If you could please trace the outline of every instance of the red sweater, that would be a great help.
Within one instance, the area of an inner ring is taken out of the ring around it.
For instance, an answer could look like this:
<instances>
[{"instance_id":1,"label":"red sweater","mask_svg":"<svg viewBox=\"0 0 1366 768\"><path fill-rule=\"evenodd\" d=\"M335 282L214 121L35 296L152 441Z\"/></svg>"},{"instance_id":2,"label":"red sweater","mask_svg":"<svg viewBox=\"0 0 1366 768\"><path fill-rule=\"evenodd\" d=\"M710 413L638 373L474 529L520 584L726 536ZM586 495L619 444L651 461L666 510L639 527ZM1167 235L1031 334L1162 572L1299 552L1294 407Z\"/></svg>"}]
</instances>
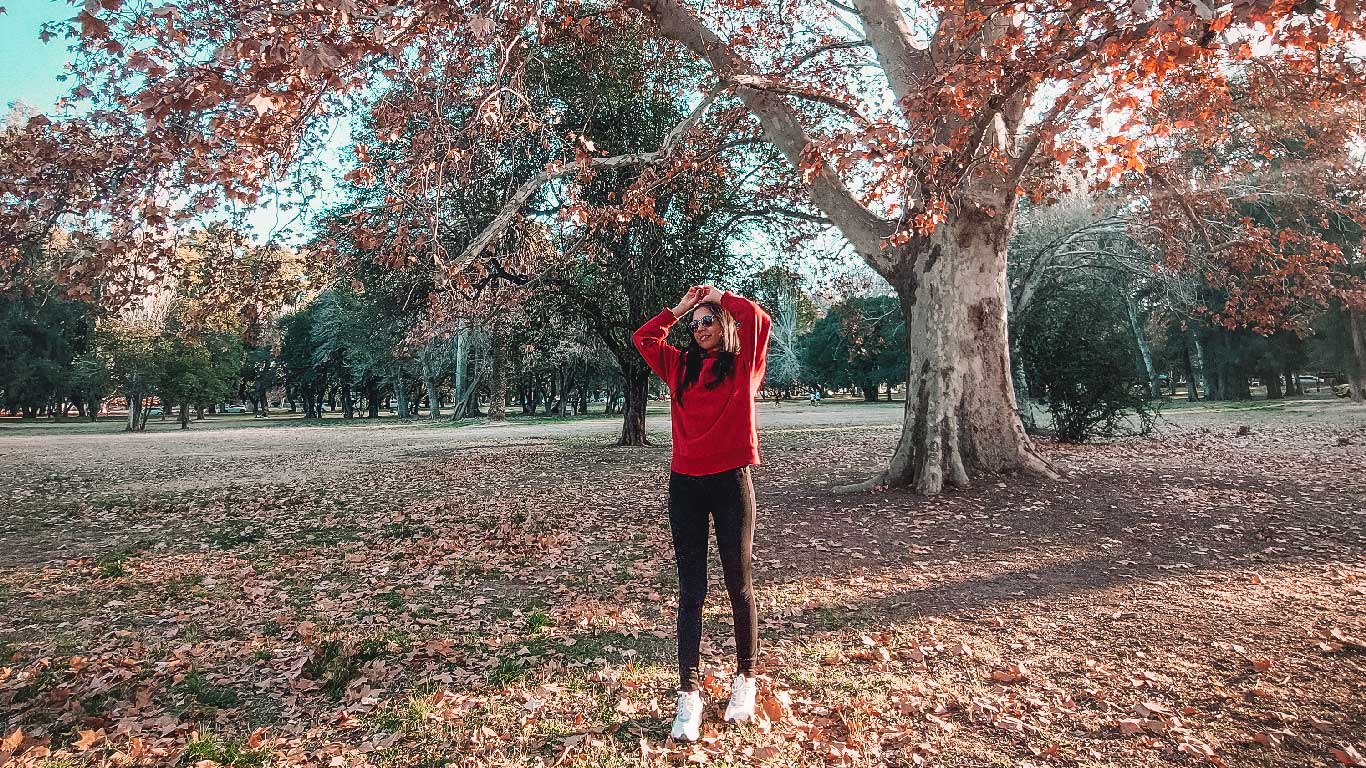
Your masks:
<instances>
[{"instance_id":1,"label":"red sweater","mask_svg":"<svg viewBox=\"0 0 1366 768\"><path fill-rule=\"evenodd\" d=\"M739 351L736 356L733 376L712 390L704 385L712 379L713 356L704 358L700 377L685 392L684 405L680 407L676 392L682 363L680 350L666 343L667 332L677 321L670 309L665 309L638 329L633 336L633 342L649 366L669 387L674 396L671 401L673 447L672 470L681 474L697 476L717 473L760 462L756 427L754 398L764 378L771 319L756 303L726 291L719 304L738 320Z\"/></svg>"}]
</instances>

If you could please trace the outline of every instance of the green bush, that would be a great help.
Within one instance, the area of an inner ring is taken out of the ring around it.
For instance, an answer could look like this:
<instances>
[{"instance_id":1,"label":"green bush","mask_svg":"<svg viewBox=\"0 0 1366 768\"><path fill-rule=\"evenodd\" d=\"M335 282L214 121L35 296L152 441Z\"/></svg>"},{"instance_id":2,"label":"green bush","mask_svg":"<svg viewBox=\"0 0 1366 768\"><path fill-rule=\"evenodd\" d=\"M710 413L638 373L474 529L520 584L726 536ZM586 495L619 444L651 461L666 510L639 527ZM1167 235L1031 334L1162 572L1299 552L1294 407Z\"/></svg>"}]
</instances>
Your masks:
<instances>
[{"instance_id":1,"label":"green bush","mask_svg":"<svg viewBox=\"0 0 1366 768\"><path fill-rule=\"evenodd\" d=\"M1065 287L1034 303L1029 313L1013 323L1031 388L1051 415L1057 439L1067 442L1083 442L1091 438L1150 432L1157 414L1147 383L1139 373L1136 346L1121 299L1111 287L1092 280Z\"/></svg>"}]
</instances>

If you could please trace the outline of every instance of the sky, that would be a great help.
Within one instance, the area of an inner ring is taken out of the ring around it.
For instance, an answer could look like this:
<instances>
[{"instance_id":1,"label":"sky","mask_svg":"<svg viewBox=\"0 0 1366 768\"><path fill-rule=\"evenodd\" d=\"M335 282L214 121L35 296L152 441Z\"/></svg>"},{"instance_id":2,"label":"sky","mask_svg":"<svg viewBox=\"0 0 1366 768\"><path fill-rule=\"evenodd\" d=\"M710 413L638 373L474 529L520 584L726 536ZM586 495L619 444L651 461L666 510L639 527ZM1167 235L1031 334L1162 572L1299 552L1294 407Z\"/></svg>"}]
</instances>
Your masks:
<instances>
[{"instance_id":1,"label":"sky","mask_svg":"<svg viewBox=\"0 0 1366 768\"><path fill-rule=\"evenodd\" d=\"M57 37L45 43L39 38L43 22L73 19L80 9L66 0L0 0L0 7L7 9L0 17L0 118L18 101L47 113L53 113L58 99L67 93L70 85L57 79L64 73L69 57L66 41ZM257 241L272 239L288 244L297 244L306 238L307 231L296 226L285 232L281 232L282 225L294 219L294 213L282 213L277 206L269 203L247 216L247 228ZM331 140L326 151L339 163L345 155L344 147L350 143L349 125L343 119L331 126Z\"/></svg>"},{"instance_id":2,"label":"sky","mask_svg":"<svg viewBox=\"0 0 1366 768\"><path fill-rule=\"evenodd\" d=\"M56 38L45 44L38 38L42 22L69 19L76 15L77 9L64 0L0 0L0 7L6 7L6 13L0 15L0 102L7 111L10 104L20 100L43 111L49 111L68 87L56 79L63 73L68 57L65 41Z\"/></svg>"}]
</instances>

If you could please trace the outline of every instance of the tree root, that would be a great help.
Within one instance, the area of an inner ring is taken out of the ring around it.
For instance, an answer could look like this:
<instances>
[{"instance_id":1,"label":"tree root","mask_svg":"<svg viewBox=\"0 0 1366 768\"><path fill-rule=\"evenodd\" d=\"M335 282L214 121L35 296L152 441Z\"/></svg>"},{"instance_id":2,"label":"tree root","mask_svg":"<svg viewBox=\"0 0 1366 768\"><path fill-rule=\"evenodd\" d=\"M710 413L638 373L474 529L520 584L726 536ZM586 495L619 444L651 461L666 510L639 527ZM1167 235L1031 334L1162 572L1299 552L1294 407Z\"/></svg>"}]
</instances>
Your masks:
<instances>
[{"instance_id":1,"label":"tree root","mask_svg":"<svg viewBox=\"0 0 1366 768\"><path fill-rule=\"evenodd\" d=\"M832 493L836 495L845 495L864 492L886 485L888 473L885 469L876 475L866 480L856 483L833 487Z\"/></svg>"},{"instance_id":2,"label":"tree root","mask_svg":"<svg viewBox=\"0 0 1366 768\"><path fill-rule=\"evenodd\" d=\"M1064 476L1051 463L1032 451L1021 450L1018 469L1025 474L1041 477L1050 480L1060 480Z\"/></svg>"}]
</instances>

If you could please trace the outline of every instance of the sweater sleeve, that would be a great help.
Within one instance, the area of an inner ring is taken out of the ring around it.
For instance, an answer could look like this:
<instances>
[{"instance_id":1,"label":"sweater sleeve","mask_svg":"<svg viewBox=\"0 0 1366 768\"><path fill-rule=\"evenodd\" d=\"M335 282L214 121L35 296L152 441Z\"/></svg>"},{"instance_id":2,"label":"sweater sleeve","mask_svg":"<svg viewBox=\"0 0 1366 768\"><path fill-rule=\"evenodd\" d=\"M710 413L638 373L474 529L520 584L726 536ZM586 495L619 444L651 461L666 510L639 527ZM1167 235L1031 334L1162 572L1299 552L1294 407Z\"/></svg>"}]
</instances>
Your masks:
<instances>
[{"instance_id":1,"label":"sweater sleeve","mask_svg":"<svg viewBox=\"0 0 1366 768\"><path fill-rule=\"evenodd\" d=\"M633 343L652 371L667 385L672 389L675 383L674 378L679 359L680 351L665 341L669 330L677 321L671 310L666 308L642 325L632 336Z\"/></svg>"},{"instance_id":2,"label":"sweater sleeve","mask_svg":"<svg viewBox=\"0 0 1366 768\"><path fill-rule=\"evenodd\" d=\"M771 318L761 307L751 300L726 291L722 297L721 304L739 323L738 333L740 345L739 370L748 372L751 393L758 391L765 375L767 351L771 328Z\"/></svg>"}]
</instances>

